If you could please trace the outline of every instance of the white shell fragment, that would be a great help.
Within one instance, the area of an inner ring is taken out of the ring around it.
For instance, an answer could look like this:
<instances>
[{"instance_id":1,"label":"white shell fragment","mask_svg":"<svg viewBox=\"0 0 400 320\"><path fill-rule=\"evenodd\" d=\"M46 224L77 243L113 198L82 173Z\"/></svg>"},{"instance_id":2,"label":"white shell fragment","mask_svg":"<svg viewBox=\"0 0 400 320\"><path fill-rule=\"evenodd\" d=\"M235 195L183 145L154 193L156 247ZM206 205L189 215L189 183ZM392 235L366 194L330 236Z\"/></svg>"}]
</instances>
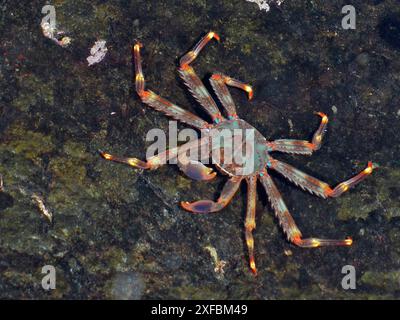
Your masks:
<instances>
[{"instance_id":1,"label":"white shell fragment","mask_svg":"<svg viewBox=\"0 0 400 320\"><path fill-rule=\"evenodd\" d=\"M62 37L59 41L59 37L65 33L62 31L57 31L57 28L52 26L49 22L42 22L41 24L42 32L45 37L50 39L60 46L62 47L66 47L70 44L72 40L70 37L66 36Z\"/></svg>"},{"instance_id":2,"label":"white shell fragment","mask_svg":"<svg viewBox=\"0 0 400 320\"><path fill-rule=\"evenodd\" d=\"M94 64L98 63L103 60L108 50L106 46L105 47L106 41L104 40L98 40L100 41L96 41L92 48L90 50L90 56L87 57L88 65L90 66Z\"/></svg>"},{"instance_id":3,"label":"white shell fragment","mask_svg":"<svg viewBox=\"0 0 400 320\"><path fill-rule=\"evenodd\" d=\"M270 4L268 3L273 3L279 6L283 3L284 0L246 0L247 2L251 2L256 3L259 7L260 10L264 10L266 12L270 11Z\"/></svg>"},{"instance_id":4,"label":"white shell fragment","mask_svg":"<svg viewBox=\"0 0 400 320\"><path fill-rule=\"evenodd\" d=\"M216 249L212 246L211 245L204 247L204 249L209 252L214 264L214 270L216 278L221 280L222 279L224 278L224 267L226 266L227 262L219 259Z\"/></svg>"},{"instance_id":5,"label":"white shell fragment","mask_svg":"<svg viewBox=\"0 0 400 320\"><path fill-rule=\"evenodd\" d=\"M52 213L45 207L43 199L38 195L33 193L32 198L38 207L41 214L51 223L52 223Z\"/></svg>"}]
</instances>

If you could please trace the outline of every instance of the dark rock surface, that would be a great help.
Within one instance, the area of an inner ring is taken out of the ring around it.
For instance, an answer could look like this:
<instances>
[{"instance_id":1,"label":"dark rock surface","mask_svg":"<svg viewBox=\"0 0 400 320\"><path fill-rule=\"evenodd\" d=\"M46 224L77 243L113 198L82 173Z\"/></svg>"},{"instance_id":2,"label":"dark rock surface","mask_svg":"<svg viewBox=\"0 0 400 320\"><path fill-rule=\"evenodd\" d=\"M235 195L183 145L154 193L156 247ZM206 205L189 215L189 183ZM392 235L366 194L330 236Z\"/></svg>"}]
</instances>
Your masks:
<instances>
[{"instance_id":1,"label":"dark rock surface","mask_svg":"<svg viewBox=\"0 0 400 320\"><path fill-rule=\"evenodd\" d=\"M161 298L186 299L198 298L233 299L398 299L400 295L400 137L400 64L399 53L400 8L397 1L351 1L357 12L356 30L342 30L341 1L287 1L267 13L258 10L257 5L243 0L169 0L95 1L55 0L57 23L73 40L68 47L62 48L43 36L40 26L44 1L1 1L0 9L0 172L4 180L4 190L0 195L0 298L137 299ZM209 183L190 181L174 166L165 166L156 171L144 172L100 159L97 149L145 158L146 134L152 127L168 130L168 119L140 102L132 86L133 70L130 48L135 38L143 43L144 71L148 87L194 113L200 109L179 79L176 69L178 59L209 29L221 35L221 45L213 41L196 60L195 69L203 79L218 71L252 84L256 93L250 103L241 91L231 90L241 116L269 139L285 138L308 139L317 127L319 119L312 112L321 110L330 116L330 124L322 148L311 157L282 155L276 156L333 185L362 170L369 159L380 166L372 176L340 198L323 200L303 192L277 175L273 175L287 204L304 235L333 238L354 237L354 246L347 248L300 249L287 242L261 189L257 203L257 228L254 233L256 258L259 274L256 278L249 272L243 236L245 187L220 214L193 215L180 209L178 201L214 198L220 190L225 177ZM108 53L101 63L88 67L86 60L90 48L97 39L107 40ZM44 291L41 286L43 265L54 265L57 272L56 290ZM357 272L357 289L345 291L341 286L343 265L353 265ZM50 225L30 197L39 194L54 217ZM207 247L214 248L218 259L226 261L223 277L214 272L215 261Z\"/></svg>"}]
</instances>

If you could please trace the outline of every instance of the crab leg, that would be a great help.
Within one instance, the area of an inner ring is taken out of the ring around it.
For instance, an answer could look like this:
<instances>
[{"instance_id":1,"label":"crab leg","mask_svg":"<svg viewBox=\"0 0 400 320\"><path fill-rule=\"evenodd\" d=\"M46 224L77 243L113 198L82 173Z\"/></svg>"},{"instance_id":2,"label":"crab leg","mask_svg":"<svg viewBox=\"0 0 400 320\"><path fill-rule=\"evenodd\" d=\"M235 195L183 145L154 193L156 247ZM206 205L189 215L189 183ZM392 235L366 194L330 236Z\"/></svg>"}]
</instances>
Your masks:
<instances>
[{"instance_id":1,"label":"crab leg","mask_svg":"<svg viewBox=\"0 0 400 320\"><path fill-rule=\"evenodd\" d=\"M256 208L256 190L257 176L251 176L247 179L246 179L248 187L247 196L247 205L245 223L245 238L248 249L249 260L249 264L251 269L254 274L257 274L257 271L254 256L254 239L252 233L256 226L255 218Z\"/></svg>"},{"instance_id":2,"label":"crab leg","mask_svg":"<svg viewBox=\"0 0 400 320\"><path fill-rule=\"evenodd\" d=\"M333 189L326 183L303 172L286 163L270 158L269 164L271 168L282 174L286 178L302 188L307 190L312 193L324 198L329 197L337 197L366 178L366 177L372 173L374 167L372 162L368 162L368 166L362 171L358 174L352 178L345 181L339 184Z\"/></svg>"},{"instance_id":3,"label":"crab leg","mask_svg":"<svg viewBox=\"0 0 400 320\"><path fill-rule=\"evenodd\" d=\"M149 90L145 90L145 85L144 76L142 70L140 50L142 46L140 43L136 43L133 48L134 61L135 65L135 81L136 91L139 96L144 103L157 110L162 112L171 117L175 119L183 122L191 126L199 129L206 128L209 124L205 121L190 112L183 109L176 105L161 97L155 93Z\"/></svg>"},{"instance_id":4,"label":"crab leg","mask_svg":"<svg viewBox=\"0 0 400 320\"><path fill-rule=\"evenodd\" d=\"M270 149L270 151L277 151L287 153L293 153L298 154L311 155L313 151L320 149L321 145L322 138L326 131L326 127L328 122L328 118L325 114L321 112L315 113L321 117L321 122L319 127L313 136L312 143L304 140L282 139L276 140L272 142L267 142L267 145Z\"/></svg>"},{"instance_id":5,"label":"crab leg","mask_svg":"<svg viewBox=\"0 0 400 320\"><path fill-rule=\"evenodd\" d=\"M311 155L314 149L314 145L313 144L309 142L304 140L286 139L279 139L272 142L267 142L267 145L269 149L269 151L277 151L287 153L300 154L307 155Z\"/></svg>"},{"instance_id":6,"label":"crab leg","mask_svg":"<svg viewBox=\"0 0 400 320\"><path fill-rule=\"evenodd\" d=\"M215 92L222 104L227 113L229 119L237 119L236 107L231 95L227 87L227 85L235 87L242 89L248 93L249 100L252 98L253 94L252 88L248 85L222 74L213 74L211 78L210 77L210 82Z\"/></svg>"},{"instance_id":7,"label":"crab leg","mask_svg":"<svg viewBox=\"0 0 400 320\"><path fill-rule=\"evenodd\" d=\"M196 44L192 50L187 53L181 58L180 63L179 72L181 77L184 81L195 98L211 117L216 124L222 120L222 116L215 102L200 79L199 78L194 71L194 70L189 64L195 60L199 53L203 48L210 40L214 38L219 41L219 37L216 33L211 31L205 36Z\"/></svg>"},{"instance_id":8,"label":"crab leg","mask_svg":"<svg viewBox=\"0 0 400 320\"><path fill-rule=\"evenodd\" d=\"M281 226L289 241L300 247L309 248L324 246L350 246L352 243L352 239L348 238L343 240L328 239L324 239L312 238L302 239L302 235L300 231L296 225L283 200L275 184L271 178L265 170L262 176L260 174L260 179L265 189L272 207L273 208Z\"/></svg>"},{"instance_id":9,"label":"crab leg","mask_svg":"<svg viewBox=\"0 0 400 320\"><path fill-rule=\"evenodd\" d=\"M182 201L181 205L185 210L196 213L207 213L216 212L221 210L227 206L236 193L243 178L239 177L233 177L228 180L224 186L220 196L216 202L209 200L201 200L191 203Z\"/></svg>"},{"instance_id":10,"label":"crab leg","mask_svg":"<svg viewBox=\"0 0 400 320\"><path fill-rule=\"evenodd\" d=\"M180 155L187 152L190 148L199 147L208 142L209 137L206 137L201 139L189 142L181 146L170 149L150 158L146 162L132 157L121 157L100 151L102 157L107 160L127 164L135 168L153 170L173 159L178 159L178 167L189 177L196 180L209 180L215 177L216 173L212 169L205 166L199 162L189 160L184 163L181 162L187 158Z\"/></svg>"}]
</instances>

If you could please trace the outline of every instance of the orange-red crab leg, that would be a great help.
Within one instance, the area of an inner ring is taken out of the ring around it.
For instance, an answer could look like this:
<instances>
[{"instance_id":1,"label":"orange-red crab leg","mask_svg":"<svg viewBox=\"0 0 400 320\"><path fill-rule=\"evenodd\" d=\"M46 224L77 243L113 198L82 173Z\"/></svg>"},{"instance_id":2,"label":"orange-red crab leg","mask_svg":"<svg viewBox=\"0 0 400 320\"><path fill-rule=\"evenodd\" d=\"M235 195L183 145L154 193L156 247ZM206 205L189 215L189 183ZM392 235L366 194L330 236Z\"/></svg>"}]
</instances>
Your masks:
<instances>
[{"instance_id":1,"label":"orange-red crab leg","mask_svg":"<svg viewBox=\"0 0 400 320\"><path fill-rule=\"evenodd\" d=\"M236 107L231 95L227 87L227 85L235 87L242 89L248 93L249 101L253 95L253 90L250 86L239 81L222 74L213 74L211 78L210 77L210 82L217 96L221 102L228 115L228 119L237 119Z\"/></svg>"},{"instance_id":2,"label":"orange-red crab leg","mask_svg":"<svg viewBox=\"0 0 400 320\"><path fill-rule=\"evenodd\" d=\"M358 174L352 178L339 184L333 189L326 183L303 172L286 163L270 158L268 163L270 167L280 173L289 180L303 189L305 189L312 193L324 198L329 197L336 197L340 195L363 180L372 173L374 167L372 162L368 162L368 166L362 171Z\"/></svg>"},{"instance_id":3,"label":"orange-red crab leg","mask_svg":"<svg viewBox=\"0 0 400 320\"><path fill-rule=\"evenodd\" d=\"M164 113L169 116L175 119L185 123L191 126L199 129L208 127L208 123L197 116L183 109L176 105L161 97L155 93L149 90L145 90L145 83L143 74L142 70L140 50L142 46L140 43L136 43L133 47L133 51L135 67L135 84L137 93L143 102L153 108Z\"/></svg>"},{"instance_id":4,"label":"orange-red crab leg","mask_svg":"<svg viewBox=\"0 0 400 320\"><path fill-rule=\"evenodd\" d=\"M326 131L326 127L328 122L328 118L325 114L321 112L316 112L321 117L321 121L320 125L318 129L315 133L311 142L303 140L286 139L282 139L276 140L272 142L267 142L267 146L269 147L270 151L277 151L287 153L302 154L307 155L311 155L313 151L320 149L321 145L322 138Z\"/></svg>"},{"instance_id":5,"label":"orange-red crab leg","mask_svg":"<svg viewBox=\"0 0 400 320\"><path fill-rule=\"evenodd\" d=\"M185 210L196 213L207 213L216 212L221 210L227 206L236 193L243 178L239 177L233 177L228 180L224 186L220 196L216 202L209 200L200 200L192 203L186 202L181 202L181 205Z\"/></svg>"},{"instance_id":6,"label":"orange-red crab leg","mask_svg":"<svg viewBox=\"0 0 400 320\"><path fill-rule=\"evenodd\" d=\"M245 238L248 249L249 260L249 264L250 268L254 274L257 274L257 271L254 256L254 239L252 233L256 226L255 218L256 208L256 190L257 176L251 176L246 179L248 187L247 194L247 205L245 223Z\"/></svg>"},{"instance_id":7,"label":"orange-red crab leg","mask_svg":"<svg viewBox=\"0 0 400 320\"><path fill-rule=\"evenodd\" d=\"M337 197L339 196L353 186L359 183L372 173L375 168L372 162L370 161L365 169L355 176L337 185L333 190L328 188L327 193L329 197Z\"/></svg>"},{"instance_id":8,"label":"orange-red crab leg","mask_svg":"<svg viewBox=\"0 0 400 320\"><path fill-rule=\"evenodd\" d=\"M260 179L265 189L272 207L273 208L281 226L289 241L293 243L298 246L306 248L311 248L323 246L349 246L353 243L351 238L347 238L343 240L328 239L324 239L312 238L302 239L302 235L300 231L296 225L283 200L275 184L271 178L265 170L260 177Z\"/></svg>"},{"instance_id":9,"label":"orange-red crab leg","mask_svg":"<svg viewBox=\"0 0 400 320\"><path fill-rule=\"evenodd\" d=\"M184 164L180 163L181 158L180 154L191 148L198 148L207 142L209 138L206 137L202 139L189 142L181 146L167 150L155 156L151 157L146 161L144 161L131 157L121 157L100 151L101 155L104 159L129 165L136 168L145 169L155 169L173 159L178 158L178 167L189 177L196 180L209 180L215 177L216 173L211 169L196 161L191 161Z\"/></svg>"},{"instance_id":10,"label":"orange-red crab leg","mask_svg":"<svg viewBox=\"0 0 400 320\"><path fill-rule=\"evenodd\" d=\"M203 48L210 40L214 38L219 41L219 36L214 32L210 31L207 35L202 38L194 47L192 50L187 53L181 58L180 63L179 72L181 77L184 81L195 98L211 117L215 124L222 120L222 116L215 102L202 82L196 74L193 69L189 64L193 62Z\"/></svg>"}]
</instances>

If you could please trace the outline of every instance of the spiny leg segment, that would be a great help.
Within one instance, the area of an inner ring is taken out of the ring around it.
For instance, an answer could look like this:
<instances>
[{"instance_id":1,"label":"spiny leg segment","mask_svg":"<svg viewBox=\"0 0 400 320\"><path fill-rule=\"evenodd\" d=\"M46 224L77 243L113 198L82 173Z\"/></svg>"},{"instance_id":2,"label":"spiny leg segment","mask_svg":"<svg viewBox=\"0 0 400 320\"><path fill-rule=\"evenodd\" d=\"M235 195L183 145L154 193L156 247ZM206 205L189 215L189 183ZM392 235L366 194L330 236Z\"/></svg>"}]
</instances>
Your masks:
<instances>
[{"instance_id":1,"label":"spiny leg segment","mask_svg":"<svg viewBox=\"0 0 400 320\"><path fill-rule=\"evenodd\" d=\"M142 46L140 43L136 43L133 47L133 51L135 67L135 84L137 93L143 102L153 108L175 119L183 122L193 127L200 129L208 127L209 125L206 121L188 111L185 110L176 105L161 97L155 93L149 90L145 90L145 83L143 74L142 70L140 50Z\"/></svg>"},{"instance_id":2,"label":"spiny leg segment","mask_svg":"<svg viewBox=\"0 0 400 320\"><path fill-rule=\"evenodd\" d=\"M211 117L214 123L218 123L222 120L222 116L215 102L206 88L202 82L196 74L194 70L189 64L193 62L196 58L200 52L209 41L214 38L220 40L219 36L214 32L210 31L207 35L202 38L194 47L194 48L187 53L181 58L180 63L179 72L181 77L184 81L187 86L188 86L189 90L195 98Z\"/></svg>"},{"instance_id":3,"label":"spiny leg segment","mask_svg":"<svg viewBox=\"0 0 400 320\"><path fill-rule=\"evenodd\" d=\"M320 112L315 113L321 117L321 122L319 127L314 134L311 142L305 140L285 139L279 139L271 142L267 142L267 146L269 147L270 151L277 151L287 153L302 154L307 155L311 155L313 151L319 150L321 146L322 139L325 133L328 122L328 117L324 113Z\"/></svg>"},{"instance_id":4,"label":"spiny leg segment","mask_svg":"<svg viewBox=\"0 0 400 320\"><path fill-rule=\"evenodd\" d=\"M228 205L236 193L239 187L243 177L233 177L228 180L224 186L220 196L217 201L205 200L200 200L192 203L186 202L181 202L181 205L185 210L196 213L207 213L216 212L221 210Z\"/></svg>"},{"instance_id":5,"label":"spiny leg segment","mask_svg":"<svg viewBox=\"0 0 400 320\"><path fill-rule=\"evenodd\" d=\"M273 208L281 226L289 241L300 247L309 248L313 248L323 246L350 246L352 243L352 239L348 238L343 240L326 239L312 238L302 239L302 235L300 231L296 225L285 204L275 184L267 172L265 171L262 176L260 174L260 179L265 189L271 204L272 208Z\"/></svg>"},{"instance_id":6,"label":"spiny leg segment","mask_svg":"<svg viewBox=\"0 0 400 320\"><path fill-rule=\"evenodd\" d=\"M331 197L338 197L350 188L354 186L359 183L372 173L374 167L372 162L368 162L368 165L365 169L355 176L339 184L333 189L326 183L303 172L290 165L280 161L270 158L269 162L271 170L273 169L281 174L289 180L300 187L307 190L312 193L324 198Z\"/></svg>"},{"instance_id":7,"label":"spiny leg segment","mask_svg":"<svg viewBox=\"0 0 400 320\"><path fill-rule=\"evenodd\" d=\"M182 163L185 158L186 161L186 156L182 156L191 148L200 148L209 142L209 138L207 137L201 139L189 142L183 145L167 150L149 158L146 162L139 159L131 157L122 157L114 155L101 151L99 151L101 156L105 159L108 160L129 165L135 168L153 170L173 159L177 159L179 168L189 177L195 180L209 180L215 177L216 173L212 169L207 167L200 162L187 160L186 162Z\"/></svg>"},{"instance_id":8,"label":"spiny leg segment","mask_svg":"<svg viewBox=\"0 0 400 320\"><path fill-rule=\"evenodd\" d=\"M257 271L254 256L254 239L252 233L256 226L255 218L256 208L256 191L257 176L251 176L246 179L248 187L247 194L247 203L245 223L245 238L248 249L249 261L250 268L254 274L257 274Z\"/></svg>"},{"instance_id":9,"label":"spiny leg segment","mask_svg":"<svg viewBox=\"0 0 400 320\"><path fill-rule=\"evenodd\" d=\"M252 87L237 80L222 74L213 74L210 79L210 82L217 96L225 110L228 116L228 119L236 119L237 117L236 107L231 95L227 87L227 85L239 88L247 92L248 94L249 100L252 99L253 93Z\"/></svg>"}]
</instances>

